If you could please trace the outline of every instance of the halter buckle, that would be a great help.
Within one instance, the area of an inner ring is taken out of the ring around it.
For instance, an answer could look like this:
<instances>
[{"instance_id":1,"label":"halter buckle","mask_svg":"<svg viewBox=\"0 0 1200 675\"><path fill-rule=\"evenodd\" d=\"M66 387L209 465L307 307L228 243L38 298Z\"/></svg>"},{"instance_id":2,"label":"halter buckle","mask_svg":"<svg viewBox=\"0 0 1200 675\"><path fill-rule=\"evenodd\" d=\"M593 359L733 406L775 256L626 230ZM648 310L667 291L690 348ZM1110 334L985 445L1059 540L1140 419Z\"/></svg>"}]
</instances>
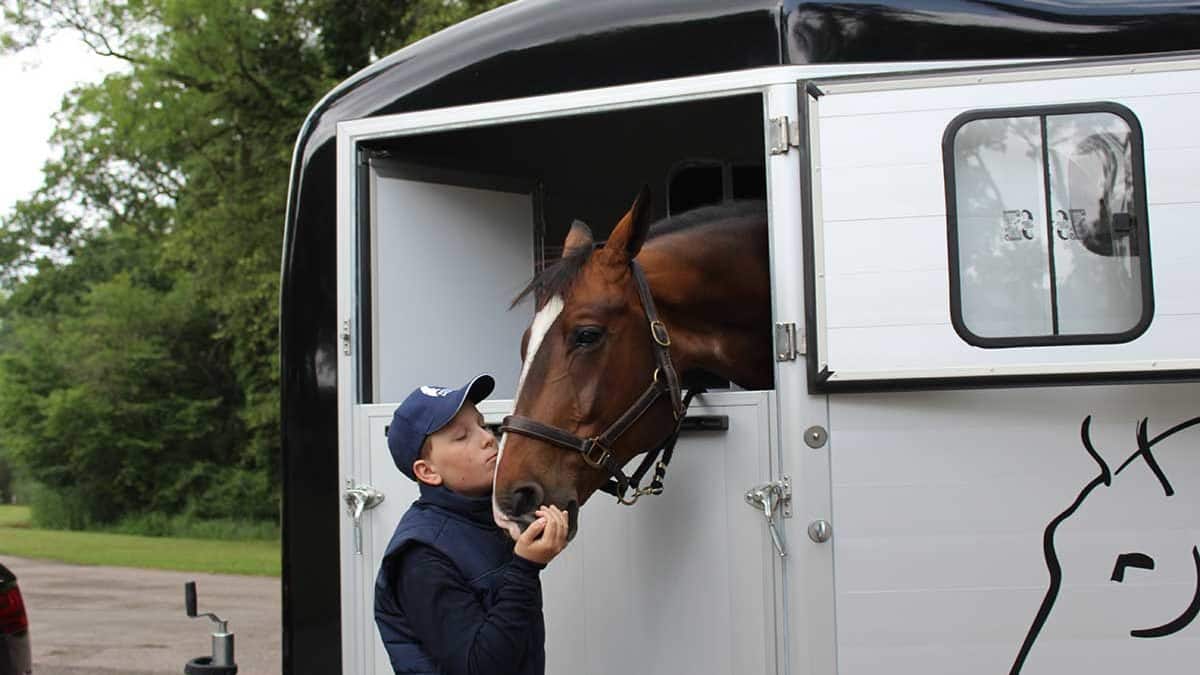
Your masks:
<instances>
[{"instance_id":1,"label":"halter buckle","mask_svg":"<svg viewBox=\"0 0 1200 675\"><path fill-rule=\"evenodd\" d=\"M611 458L611 451L598 442L598 436L585 440L585 446L581 451L582 458L588 466L597 469L607 469L606 464ZM592 453L595 448L599 448L601 452L597 458L592 458Z\"/></svg>"},{"instance_id":2,"label":"halter buckle","mask_svg":"<svg viewBox=\"0 0 1200 675\"><path fill-rule=\"evenodd\" d=\"M651 336L655 343L662 347L670 347L671 343L670 336L664 323L660 320L653 320L649 322Z\"/></svg>"},{"instance_id":3,"label":"halter buckle","mask_svg":"<svg viewBox=\"0 0 1200 675\"><path fill-rule=\"evenodd\" d=\"M660 495L664 490L660 487L647 486L647 487L635 489L627 496L618 496L617 501L621 504L627 506L633 506L641 496L648 495Z\"/></svg>"},{"instance_id":4,"label":"halter buckle","mask_svg":"<svg viewBox=\"0 0 1200 675\"><path fill-rule=\"evenodd\" d=\"M632 506L636 503L642 494L642 490L635 490L629 497L619 496L618 495L617 500L621 505Z\"/></svg>"}]
</instances>

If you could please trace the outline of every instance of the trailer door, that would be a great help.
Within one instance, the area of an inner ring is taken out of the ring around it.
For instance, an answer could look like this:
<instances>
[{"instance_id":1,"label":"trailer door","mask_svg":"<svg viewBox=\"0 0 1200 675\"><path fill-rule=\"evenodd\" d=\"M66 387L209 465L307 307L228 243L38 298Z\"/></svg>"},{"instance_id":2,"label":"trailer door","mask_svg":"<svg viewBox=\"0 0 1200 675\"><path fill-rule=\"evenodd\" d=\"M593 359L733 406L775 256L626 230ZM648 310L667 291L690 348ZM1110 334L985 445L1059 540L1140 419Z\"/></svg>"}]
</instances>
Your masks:
<instances>
[{"instance_id":1,"label":"trailer door","mask_svg":"<svg viewBox=\"0 0 1200 675\"><path fill-rule=\"evenodd\" d=\"M889 387L1194 377L1200 370L1200 297L1193 293L1198 261L1194 224L1200 200L1192 175L1200 162L1200 128L1193 122L1200 82L1200 64L1194 59L1126 60L948 73L803 82L808 164L806 178L810 385L825 392Z\"/></svg>"},{"instance_id":2,"label":"trailer door","mask_svg":"<svg viewBox=\"0 0 1200 675\"><path fill-rule=\"evenodd\" d=\"M339 394L346 414L339 462L343 484L341 565L343 673L359 675L384 675L393 672L373 621L374 577L392 531L409 505L419 497L417 487L395 468L386 440L386 428L397 405L418 385L458 387L481 371L494 375L499 393L516 390L519 360L496 358L496 344L518 345L531 313L526 305L507 312L509 302L532 272L538 227L533 183L498 176L433 169L363 152L358 153L357 227L345 226L340 242L347 245L338 274L346 295L341 296L344 338L343 363L356 363L339 372ZM504 401L485 401L481 408L493 424L512 405Z\"/></svg>"},{"instance_id":3,"label":"trailer door","mask_svg":"<svg viewBox=\"0 0 1200 675\"><path fill-rule=\"evenodd\" d=\"M744 502L746 489L768 481L771 471L773 401L770 392L722 392L699 396L688 411L693 424L682 434L663 495L642 500L634 510L621 506L606 495L598 494L582 509L580 533L542 574L544 615L547 623L547 673L603 675L623 670L678 675L775 675L777 558L761 516ZM345 671L389 675L392 671L374 624L371 601L374 576L395 524L418 495L416 486L396 470L386 445L385 430L396 404L361 405L355 412L360 461L357 473L387 498L363 518L363 552L357 555L349 547L343 556L346 577L362 584L353 599L344 594L352 607L343 639L360 652L345 654L361 664ZM511 410L511 400L488 400L479 406L488 424L497 425Z\"/></svg>"}]
</instances>

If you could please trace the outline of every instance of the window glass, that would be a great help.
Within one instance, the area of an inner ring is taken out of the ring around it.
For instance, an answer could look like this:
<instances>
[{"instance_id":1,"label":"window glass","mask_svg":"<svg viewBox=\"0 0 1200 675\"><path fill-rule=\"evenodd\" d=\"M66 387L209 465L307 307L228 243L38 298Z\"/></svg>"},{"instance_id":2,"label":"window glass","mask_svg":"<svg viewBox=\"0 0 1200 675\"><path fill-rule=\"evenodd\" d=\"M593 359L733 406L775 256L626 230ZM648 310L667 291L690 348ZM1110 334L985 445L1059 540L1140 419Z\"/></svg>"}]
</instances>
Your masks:
<instances>
[{"instance_id":1,"label":"window glass","mask_svg":"<svg viewBox=\"0 0 1200 675\"><path fill-rule=\"evenodd\" d=\"M969 343L990 347L1083 342L1112 342L1131 339L1149 322L1148 264L1141 251L1145 234L1140 174L1140 138L1126 115L1105 111L1074 111L1078 106L1069 111L967 119L956 126L946 155L951 204L952 305L957 329Z\"/></svg>"},{"instance_id":2,"label":"window glass","mask_svg":"<svg viewBox=\"0 0 1200 675\"><path fill-rule=\"evenodd\" d=\"M1046 122L1050 161L1051 195L1054 223L1054 265L1057 291L1059 332L1063 334L1096 333L1119 333L1133 329L1142 315L1142 294L1137 235L1134 225L1136 209L1132 160L1132 133L1124 120L1110 112L1085 114L1048 116Z\"/></svg>"},{"instance_id":3,"label":"window glass","mask_svg":"<svg viewBox=\"0 0 1200 675\"><path fill-rule=\"evenodd\" d=\"M958 249L962 319L973 334L987 338L1051 334L1052 327L1046 231L1044 213L1043 157L1039 117L1023 118L973 120L960 128L954 143L954 169L957 203Z\"/></svg>"}]
</instances>

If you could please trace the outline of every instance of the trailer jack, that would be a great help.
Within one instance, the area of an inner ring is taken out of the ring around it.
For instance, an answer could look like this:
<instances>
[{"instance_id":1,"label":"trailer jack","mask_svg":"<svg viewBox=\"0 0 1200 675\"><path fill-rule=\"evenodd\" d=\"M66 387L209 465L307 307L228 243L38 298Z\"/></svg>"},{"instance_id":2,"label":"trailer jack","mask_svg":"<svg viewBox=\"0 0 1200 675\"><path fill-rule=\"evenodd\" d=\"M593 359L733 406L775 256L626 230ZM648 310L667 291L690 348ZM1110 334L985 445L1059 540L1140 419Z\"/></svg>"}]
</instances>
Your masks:
<instances>
[{"instance_id":1,"label":"trailer jack","mask_svg":"<svg viewBox=\"0 0 1200 675\"><path fill-rule=\"evenodd\" d=\"M234 659L234 635L228 631L228 623L212 613L197 614L196 586L194 581L185 582L185 603L187 616L194 618L201 616L208 617L217 625L217 629L212 635L212 656L203 656L192 659L185 666L185 675L236 675L238 669Z\"/></svg>"}]
</instances>

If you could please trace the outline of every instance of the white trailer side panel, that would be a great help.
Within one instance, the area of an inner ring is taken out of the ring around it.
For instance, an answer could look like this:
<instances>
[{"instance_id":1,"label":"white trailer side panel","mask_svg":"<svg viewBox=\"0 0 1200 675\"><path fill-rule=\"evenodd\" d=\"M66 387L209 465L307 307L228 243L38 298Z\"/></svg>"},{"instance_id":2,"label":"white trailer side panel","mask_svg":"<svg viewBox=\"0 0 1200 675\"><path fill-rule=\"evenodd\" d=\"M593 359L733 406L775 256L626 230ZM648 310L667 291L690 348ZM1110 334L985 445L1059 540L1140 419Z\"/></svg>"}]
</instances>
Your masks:
<instances>
[{"instance_id":1,"label":"white trailer side panel","mask_svg":"<svg viewBox=\"0 0 1200 675\"><path fill-rule=\"evenodd\" d=\"M1138 421L1149 416L1148 439L1200 414L1200 384L1162 384L1043 389L904 393L832 396L830 411L839 675L1002 673L1191 673L1200 661L1200 626L1187 618L1200 592L1200 573L1193 552L1200 540L1200 426L1184 430L1154 444L1152 454L1174 492L1169 497L1144 458L1135 458L1121 473L1116 471L1137 449ZM1111 472L1111 485L1093 485L1103 470L1082 445L1081 426L1090 415L1090 442ZM1154 568L1125 567L1121 582L1112 579L1122 555L1141 553L1153 561ZM1133 637L1131 632L1174 622L1180 629L1160 637ZM1048 602L1045 626L1029 637L1043 603ZM1055 598L1046 600L1055 576L1062 583ZM1020 665L1017 658L1027 637L1031 646ZM1062 574L1052 573L1048 552L1058 561ZM1050 523L1062 516L1063 522L1048 535Z\"/></svg>"}]
</instances>

